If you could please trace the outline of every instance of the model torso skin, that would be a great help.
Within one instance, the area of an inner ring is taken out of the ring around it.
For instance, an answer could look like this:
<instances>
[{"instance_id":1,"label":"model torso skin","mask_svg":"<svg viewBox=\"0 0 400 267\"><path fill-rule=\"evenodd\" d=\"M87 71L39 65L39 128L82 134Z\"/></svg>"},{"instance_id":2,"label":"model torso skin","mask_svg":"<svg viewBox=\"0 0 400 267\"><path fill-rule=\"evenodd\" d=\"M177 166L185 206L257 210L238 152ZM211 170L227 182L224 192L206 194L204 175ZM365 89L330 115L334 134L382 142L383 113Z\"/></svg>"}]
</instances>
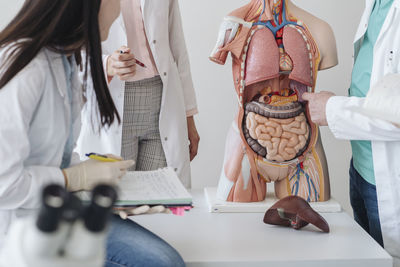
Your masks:
<instances>
[{"instance_id":1,"label":"model torso skin","mask_svg":"<svg viewBox=\"0 0 400 267\"><path fill-rule=\"evenodd\" d=\"M296 6L288 0L252 0L249 4L232 12L225 20L221 27L219 40L210 58L214 62L224 64L230 51L232 55L233 75L235 87L239 102L239 112L227 137L224 164L218 188L218 198L229 201L240 202L249 202L264 201L266 194L266 183L275 182L275 194L279 199L293 194L302 197L308 201L327 201L330 197L330 190L328 168L317 125L311 122L306 104L301 97L304 92L314 92L318 71L337 65L337 55L335 38L329 25Z\"/></svg>"}]
</instances>

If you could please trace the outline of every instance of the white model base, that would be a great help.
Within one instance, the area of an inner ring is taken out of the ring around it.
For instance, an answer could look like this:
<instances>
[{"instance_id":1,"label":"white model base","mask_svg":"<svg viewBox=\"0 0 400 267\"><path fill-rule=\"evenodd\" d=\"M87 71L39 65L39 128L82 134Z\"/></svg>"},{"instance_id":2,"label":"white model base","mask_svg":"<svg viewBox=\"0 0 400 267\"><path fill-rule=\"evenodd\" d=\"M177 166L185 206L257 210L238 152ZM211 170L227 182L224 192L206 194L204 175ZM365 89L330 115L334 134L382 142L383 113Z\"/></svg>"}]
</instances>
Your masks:
<instances>
[{"instance_id":1,"label":"white model base","mask_svg":"<svg viewBox=\"0 0 400 267\"><path fill-rule=\"evenodd\" d=\"M204 188L205 199L208 206L209 212L216 213L264 213L274 204L279 200L269 191L265 200L261 202L241 203L233 202L229 202L217 199L217 188L215 187ZM341 205L334 199L332 197L329 201L323 202L316 202L310 203L311 207L316 211L320 213L336 213L342 211Z\"/></svg>"}]
</instances>

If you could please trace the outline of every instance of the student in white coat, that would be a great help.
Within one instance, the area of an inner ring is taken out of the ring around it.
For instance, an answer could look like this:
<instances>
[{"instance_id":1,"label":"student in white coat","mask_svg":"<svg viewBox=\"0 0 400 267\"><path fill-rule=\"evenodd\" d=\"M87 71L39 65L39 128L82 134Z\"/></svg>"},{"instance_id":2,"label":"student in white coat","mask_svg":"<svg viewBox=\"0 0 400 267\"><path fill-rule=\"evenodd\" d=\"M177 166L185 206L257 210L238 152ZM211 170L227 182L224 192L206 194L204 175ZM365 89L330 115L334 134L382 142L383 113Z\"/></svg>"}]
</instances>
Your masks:
<instances>
[{"instance_id":1,"label":"student in white coat","mask_svg":"<svg viewBox=\"0 0 400 267\"><path fill-rule=\"evenodd\" d=\"M393 98L400 98L400 0L366 0L366 8L354 40L355 52L355 60L351 85L349 91L349 97L337 96L329 92L302 95L304 99L308 100L312 120L319 125L328 125L335 137L341 139L351 140L353 156L350 168L350 197L355 219L364 229L394 257L396 267L400 266L400 158L400 127L389 120L395 114L400 114L400 103L393 103ZM392 96L381 100L381 104L374 108L377 113L385 114L386 105L392 105L391 110L396 112L387 115L387 119L378 118L363 111L363 106L370 88L382 86L390 79Z\"/></svg>"},{"instance_id":2,"label":"student in white coat","mask_svg":"<svg viewBox=\"0 0 400 267\"><path fill-rule=\"evenodd\" d=\"M90 71L99 114L102 122L100 126L109 125L119 120L118 114L108 90L102 67L101 39L106 39L109 28L120 12L120 0L26 0L20 12L0 34L0 190L0 246L8 230L9 226L16 218L34 213L40 206L42 189L49 184L58 184L66 187L69 191L90 190L98 183L114 184L135 163L131 160L107 163L90 160L80 162L78 156L74 157L72 151L80 130L80 118L83 94L82 85L78 78L78 66L82 67L84 72ZM175 250L158 237L130 220L124 221L114 216L107 242L107 255L106 266L184 266L183 260ZM82 61L81 50L86 52L86 58Z\"/></svg>"},{"instance_id":3,"label":"student in white coat","mask_svg":"<svg viewBox=\"0 0 400 267\"><path fill-rule=\"evenodd\" d=\"M111 28L109 38L103 44L103 48L105 72L110 82L109 88L119 113L122 117L122 124L114 123L108 128L98 129L99 120L92 116L94 105L90 98L84 108L83 113L83 126L81 135L78 141L77 151L83 159L85 154L94 151L101 153L109 153L120 155L126 159L132 159L136 161L136 165L130 170L151 170L168 166L174 168L186 188L191 186L190 172L190 161L196 156L199 138L195 125L193 116L197 113L197 104L190 71L189 61L183 34L178 0L121 0L122 14ZM146 68L135 64L135 58L144 63Z\"/></svg>"}]
</instances>

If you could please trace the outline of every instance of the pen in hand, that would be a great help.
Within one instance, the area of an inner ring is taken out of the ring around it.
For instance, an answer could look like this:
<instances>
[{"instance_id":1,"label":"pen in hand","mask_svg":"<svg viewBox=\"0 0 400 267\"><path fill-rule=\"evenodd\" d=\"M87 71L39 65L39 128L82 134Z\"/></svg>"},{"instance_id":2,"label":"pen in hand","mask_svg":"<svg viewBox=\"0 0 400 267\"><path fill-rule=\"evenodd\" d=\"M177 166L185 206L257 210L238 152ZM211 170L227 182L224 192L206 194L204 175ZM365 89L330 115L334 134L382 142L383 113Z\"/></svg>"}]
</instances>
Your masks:
<instances>
[{"instance_id":1,"label":"pen in hand","mask_svg":"<svg viewBox=\"0 0 400 267\"><path fill-rule=\"evenodd\" d=\"M103 162L116 162L121 161L121 159L117 159L115 158L109 157L106 155L94 153L89 153L85 155L88 157L88 158Z\"/></svg>"},{"instance_id":2,"label":"pen in hand","mask_svg":"<svg viewBox=\"0 0 400 267\"><path fill-rule=\"evenodd\" d=\"M135 63L140 66L144 68L147 68L147 66L143 63L137 59L135 57ZM120 50L120 54L125 54L128 53L122 50Z\"/></svg>"}]
</instances>

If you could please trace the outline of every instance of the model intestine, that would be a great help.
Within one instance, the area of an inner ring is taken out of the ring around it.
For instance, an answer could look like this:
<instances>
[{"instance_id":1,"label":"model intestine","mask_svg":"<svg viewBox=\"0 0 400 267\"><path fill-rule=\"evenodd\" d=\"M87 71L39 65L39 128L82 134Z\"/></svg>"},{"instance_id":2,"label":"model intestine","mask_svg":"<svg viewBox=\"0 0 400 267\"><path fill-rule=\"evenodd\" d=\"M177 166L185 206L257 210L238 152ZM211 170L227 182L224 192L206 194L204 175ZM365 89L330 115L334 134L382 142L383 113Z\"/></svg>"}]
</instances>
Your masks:
<instances>
[{"instance_id":1,"label":"model intestine","mask_svg":"<svg viewBox=\"0 0 400 267\"><path fill-rule=\"evenodd\" d=\"M267 160L279 162L283 162L291 160L302 154L302 153L306 147L309 137L309 127L304 113L288 119L279 119L269 118L250 112L247 116L246 123L245 136L248 143L257 154L266 158Z\"/></svg>"},{"instance_id":2,"label":"model intestine","mask_svg":"<svg viewBox=\"0 0 400 267\"><path fill-rule=\"evenodd\" d=\"M329 181L323 169L328 167L321 164L321 153L317 153L318 128L310 121L306 104L302 99L302 93L314 91L317 74L321 57L317 46L306 25L291 14L287 8L287 1L283 0L252 0L249 4L232 12L225 20L221 27L217 45L209 59L224 65L229 51L232 55L233 76L239 103L239 114L227 138L224 164L218 190L218 197L224 200L241 202L262 201L266 195L266 183L275 181L275 194L281 198L290 195L297 195L309 201L323 201L329 199Z\"/></svg>"}]
</instances>

